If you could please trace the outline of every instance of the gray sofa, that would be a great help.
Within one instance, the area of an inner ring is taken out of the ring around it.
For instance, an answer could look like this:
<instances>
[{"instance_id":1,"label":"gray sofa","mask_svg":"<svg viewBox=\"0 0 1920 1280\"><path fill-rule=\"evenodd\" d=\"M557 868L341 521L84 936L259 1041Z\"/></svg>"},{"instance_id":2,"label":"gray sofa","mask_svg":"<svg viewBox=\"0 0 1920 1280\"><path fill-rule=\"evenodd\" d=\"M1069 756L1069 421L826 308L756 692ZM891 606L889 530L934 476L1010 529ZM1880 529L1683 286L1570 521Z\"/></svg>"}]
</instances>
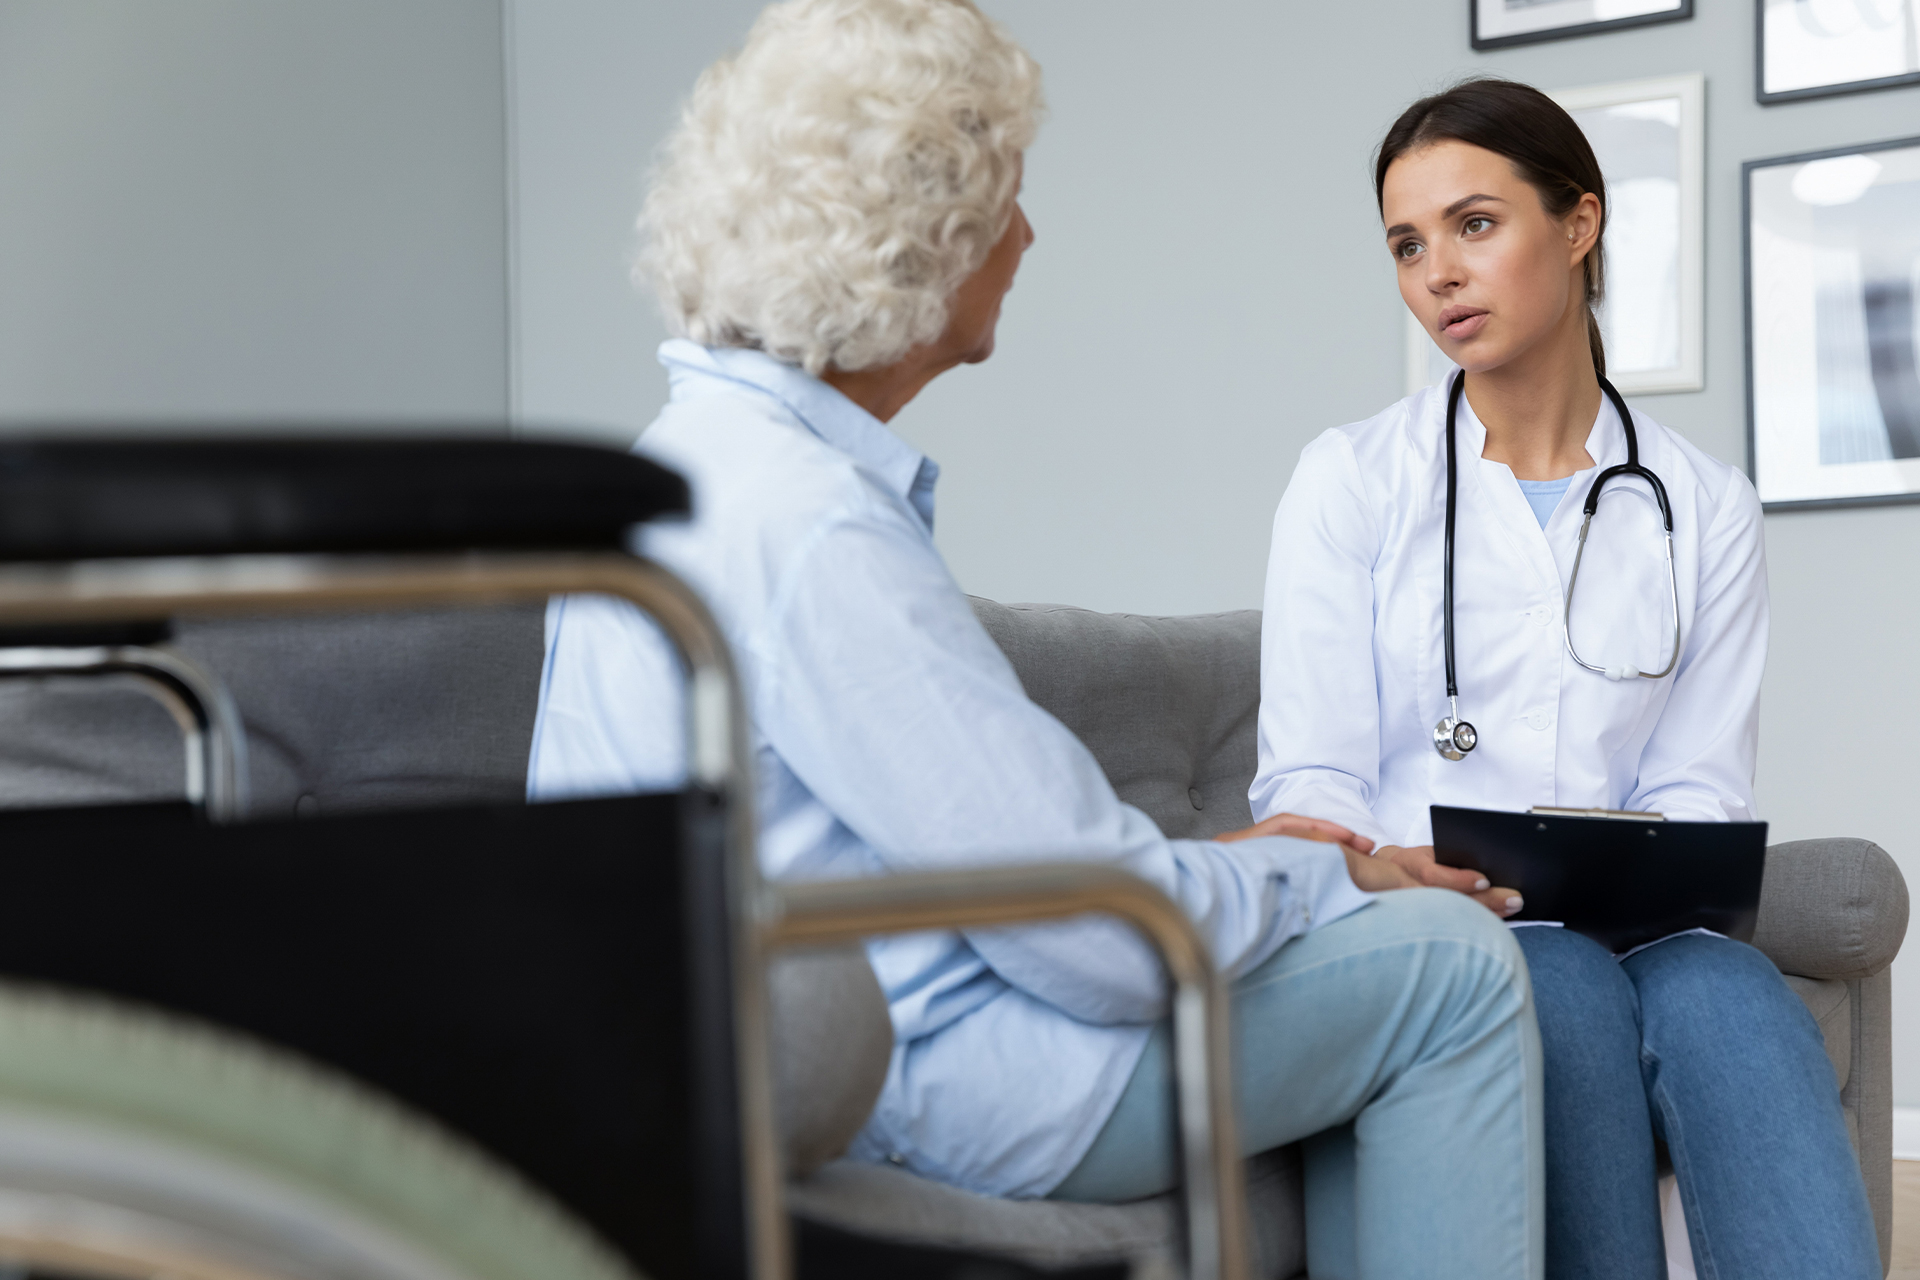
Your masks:
<instances>
[{"instance_id":1,"label":"gray sofa","mask_svg":"<svg viewBox=\"0 0 1920 1280\"><path fill-rule=\"evenodd\" d=\"M224 677L249 723L255 812L300 814L431 801L514 799L521 795L541 659L541 620L537 608L469 614L425 613L366 618L183 623L177 645ZM975 609L1033 696L1092 748L1122 797L1150 814L1168 835L1200 837L1247 825L1258 680L1258 613L1153 618L977 600ZM790 958L774 976L780 1100L794 1209L818 1220L894 1238L961 1245L1055 1266L1123 1256L1164 1260L1172 1249L1172 1199L1109 1207L1002 1201L962 1193L896 1170L833 1159L864 1119L883 1075L890 1038L877 986L856 952ZM1888 1258L1891 1221L1890 972L1907 920L1907 890L1890 857L1867 840L1832 839L1774 846L1755 943L1780 967L1822 1026ZM0 805L162 798L180 793L181 760L171 721L134 691L99 684L0 680ZM1304 1241L1298 1154L1290 1148L1257 1158L1248 1171L1257 1275L1278 1278L1303 1274Z\"/></svg>"}]
</instances>

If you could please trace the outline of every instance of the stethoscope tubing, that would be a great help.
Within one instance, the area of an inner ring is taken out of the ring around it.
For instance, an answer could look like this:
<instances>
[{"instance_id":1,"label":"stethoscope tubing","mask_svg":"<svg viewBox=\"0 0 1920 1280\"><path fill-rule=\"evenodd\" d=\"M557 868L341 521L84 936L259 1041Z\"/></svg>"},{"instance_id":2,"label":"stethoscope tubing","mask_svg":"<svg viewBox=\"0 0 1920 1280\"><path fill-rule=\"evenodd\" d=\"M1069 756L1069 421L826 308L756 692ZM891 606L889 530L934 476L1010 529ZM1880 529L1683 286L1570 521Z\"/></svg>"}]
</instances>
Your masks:
<instances>
[{"instance_id":1,"label":"stethoscope tubing","mask_svg":"<svg viewBox=\"0 0 1920 1280\"><path fill-rule=\"evenodd\" d=\"M1624 399L1607 378L1601 376L1598 382L1618 413L1626 438L1627 462L1603 470L1595 479L1586 497L1575 560L1563 598L1563 633L1568 654L1580 667L1615 680L1636 676L1656 680L1671 674L1677 665L1681 642L1676 570L1673 553L1673 514L1666 488L1656 473L1639 463L1636 428ZM1587 661L1578 653L1571 636L1571 609L1590 528L1606 483L1623 474L1644 479L1651 488L1663 520L1665 557L1674 624L1672 653L1666 666L1657 672L1641 672L1631 667L1607 668ZM1443 550L1443 641L1449 714L1442 727L1456 723L1458 698L1454 624L1454 560L1458 481L1456 442L1457 409L1464 389L1464 370L1454 376L1448 394L1445 437L1446 481ZM1451 759L1462 758L1442 750Z\"/></svg>"}]
</instances>

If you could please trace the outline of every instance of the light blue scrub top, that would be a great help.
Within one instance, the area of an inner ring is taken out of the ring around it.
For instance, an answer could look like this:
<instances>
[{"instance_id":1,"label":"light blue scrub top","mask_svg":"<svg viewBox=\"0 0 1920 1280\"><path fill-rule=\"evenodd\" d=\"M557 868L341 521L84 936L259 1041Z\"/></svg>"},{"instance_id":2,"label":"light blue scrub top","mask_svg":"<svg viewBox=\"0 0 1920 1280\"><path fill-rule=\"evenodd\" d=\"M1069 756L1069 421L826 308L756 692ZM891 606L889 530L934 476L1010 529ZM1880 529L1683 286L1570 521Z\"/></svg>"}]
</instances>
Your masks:
<instances>
[{"instance_id":1,"label":"light blue scrub top","mask_svg":"<svg viewBox=\"0 0 1920 1280\"><path fill-rule=\"evenodd\" d=\"M1529 505L1543 531L1574 477L1570 475L1559 479L1542 481L1516 480Z\"/></svg>"}]
</instances>

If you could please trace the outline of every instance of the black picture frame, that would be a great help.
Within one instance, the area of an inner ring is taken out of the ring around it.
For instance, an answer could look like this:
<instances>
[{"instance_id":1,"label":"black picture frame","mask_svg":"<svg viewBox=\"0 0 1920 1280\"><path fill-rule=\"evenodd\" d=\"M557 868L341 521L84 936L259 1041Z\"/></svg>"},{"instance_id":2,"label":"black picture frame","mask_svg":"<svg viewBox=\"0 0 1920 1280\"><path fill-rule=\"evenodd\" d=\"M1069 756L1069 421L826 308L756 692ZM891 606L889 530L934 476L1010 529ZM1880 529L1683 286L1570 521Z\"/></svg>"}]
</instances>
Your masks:
<instances>
[{"instance_id":1,"label":"black picture frame","mask_svg":"<svg viewBox=\"0 0 1920 1280\"><path fill-rule=\"evenodd\" d=\"M1753 175L1756 170L1878 151L1920 147L1920 135L1743 161L1741 169L1741 200L1743 319L1746 407L1746 474L1758 493L1760 482L1758 471L1754 339L1754 284L1752 250L1753 228ZM1803 510L1920 504L1920 490L1915 492L1769 501L1762 497L1763 513Z\"/></svg>"},{"instance_id":2,"label":"black picture frame","mask_svg":"<svg viewBox=\"0 0 1920 1280\"><path fill-rule=\"evenodd\" d=\"M1482 37L1479 28L1479 7L1481 0L1467 0L1471 48L1480 52L1563 39L1579 37L1645 26L1693 19L1694 13L1694 0L1681 0L1677 8L1669 11L1577 24L1508 36Z\"/></svg>"},{"instance_id":3,"label":"black picture frame","mask_svg":"<svg viewBox=\"0 0 1920 1280\"><path fill-rule=\"evenodd\" d=\"M1895 76L1845 82L1770 93L1766 91L1765 68L1766 39L1765 32L1766 0L1753 0L1755 20L1754 57L1754 85L1756 101L1763 106L1876 91L1920 84L1920 70Z\"/></svg>"}]
</instances>

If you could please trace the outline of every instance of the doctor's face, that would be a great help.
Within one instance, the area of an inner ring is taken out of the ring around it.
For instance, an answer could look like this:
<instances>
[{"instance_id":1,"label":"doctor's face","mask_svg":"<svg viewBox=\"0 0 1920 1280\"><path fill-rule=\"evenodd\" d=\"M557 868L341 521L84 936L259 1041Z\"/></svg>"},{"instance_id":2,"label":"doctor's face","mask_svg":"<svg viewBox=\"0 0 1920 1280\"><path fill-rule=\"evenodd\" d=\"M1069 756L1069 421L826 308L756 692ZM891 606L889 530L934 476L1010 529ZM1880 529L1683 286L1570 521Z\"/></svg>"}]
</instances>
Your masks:
<instances>
[{"instance_id":1,"label":"doctor's face","mask_svg":"<svg viewBox=\"0 0 1920 1280\"><path fill-rule=\"evenodd\" d=\"M1448 357L1471 373L1498 368L1547 340L1563 325L1576 324L1584 334L1585 300L1581 262L1598 233L1598 201L1588 195L1566 220L1549 215L1535 190L1504 157L1460 141L1444 140L1406 154L1390 165L1383 186L1383 220L1403 299Z\"/></svg>"}]
</instances>

